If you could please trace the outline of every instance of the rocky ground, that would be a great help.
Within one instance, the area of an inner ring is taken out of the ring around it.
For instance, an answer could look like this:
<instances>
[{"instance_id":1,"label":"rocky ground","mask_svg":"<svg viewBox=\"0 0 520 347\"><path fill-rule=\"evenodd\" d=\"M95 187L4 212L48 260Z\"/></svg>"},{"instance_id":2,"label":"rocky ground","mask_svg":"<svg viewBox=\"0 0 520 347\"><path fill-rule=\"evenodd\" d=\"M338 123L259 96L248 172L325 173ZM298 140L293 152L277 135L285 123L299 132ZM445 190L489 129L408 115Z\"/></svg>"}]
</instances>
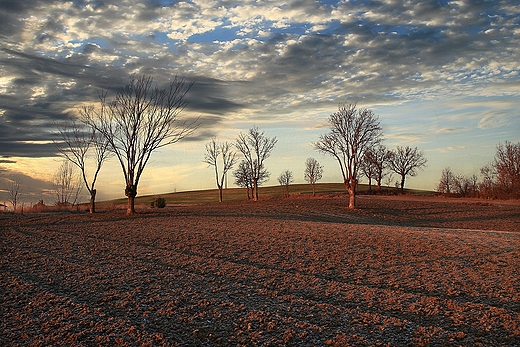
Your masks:
<instances>
[{"instance_id":1,"label":"rocky ground","mask_svg":"<svg viewBox=\"0 0 520 347\"><path fill-rule=\"evenodd\" d=\"M417 198L360 196L357 210L348 211L345 195L324 195L317 197L298 197L194 206L171 206L161 210L142 209L138 215L128 217L119 211L94 214L65 213L0 216L0 346L405 346L520 346L520 205L516 203Z\"/></svg>"}]
</instances>

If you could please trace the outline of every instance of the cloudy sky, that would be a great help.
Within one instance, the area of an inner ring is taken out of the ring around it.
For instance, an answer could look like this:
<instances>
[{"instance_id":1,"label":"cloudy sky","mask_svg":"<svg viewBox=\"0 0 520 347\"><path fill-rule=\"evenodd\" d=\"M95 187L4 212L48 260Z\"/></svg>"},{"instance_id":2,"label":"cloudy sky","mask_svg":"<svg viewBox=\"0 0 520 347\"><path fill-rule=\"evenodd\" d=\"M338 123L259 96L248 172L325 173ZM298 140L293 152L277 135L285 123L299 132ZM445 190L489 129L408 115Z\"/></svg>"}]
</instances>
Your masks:
<instances>
[{"instance_id":1,"label":"cloudy sky","mask_svg":"<svg viewBox=\"0 0 520 347\"><path fill-rule=\"evenodd\" d=\"M304 159L313 156L325 165L324 182L341 182L338 164L313 150L311 143L327 130L327 118L342 103L354 103L372 109L380 118L388 147L409 145L424 150L429 166L416 177L406 181L409 188L434 189L444 167L449 166L457 173L471 175L492 160L498 143L506 141L520 142L520 11L516 0L493 1L481 0L391 1L351 0L221 1L199 0L100 1L0 0L0 189L6 189L9 179L18 178L24 182L27 200L35 201L43 194L61 161L52 142L55 137L56 124L75 116L78 106L95 102L99 89L124 85L132 73L152 75L159 84L179 75L195 82L184 117L201 116L202 125L191 139L154 153L139 186L139 195L215 187L213 172L202 162L205 144L212 136L232 142L239 133L255 126L278 139L277 146L266 163L273 184L284 169L293 171L296 183L303 183ZM123 174L114 160L103 167L98 185L99 199L124 197Z\"/></svg>"}]
</instances>

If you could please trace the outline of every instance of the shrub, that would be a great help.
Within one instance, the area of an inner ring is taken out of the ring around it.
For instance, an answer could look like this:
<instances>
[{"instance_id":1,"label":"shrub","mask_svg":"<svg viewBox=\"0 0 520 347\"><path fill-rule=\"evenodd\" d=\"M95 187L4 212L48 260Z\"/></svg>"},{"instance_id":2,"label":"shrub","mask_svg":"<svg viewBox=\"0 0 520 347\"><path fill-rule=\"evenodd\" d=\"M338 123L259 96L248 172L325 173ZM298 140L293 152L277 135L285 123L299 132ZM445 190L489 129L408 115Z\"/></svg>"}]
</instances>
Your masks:
<instances>
[{"instance_id":1,"label":"shrub","mask_svg":"<svg viewBox=\"0 0 520 347\"><path fill-rule=\"evenodd\" d=\"M166 201L164 198L158 197L154 197L152 202L151 203L151 208L164 208L166 205Z\"/></svg>"}]
</instances>

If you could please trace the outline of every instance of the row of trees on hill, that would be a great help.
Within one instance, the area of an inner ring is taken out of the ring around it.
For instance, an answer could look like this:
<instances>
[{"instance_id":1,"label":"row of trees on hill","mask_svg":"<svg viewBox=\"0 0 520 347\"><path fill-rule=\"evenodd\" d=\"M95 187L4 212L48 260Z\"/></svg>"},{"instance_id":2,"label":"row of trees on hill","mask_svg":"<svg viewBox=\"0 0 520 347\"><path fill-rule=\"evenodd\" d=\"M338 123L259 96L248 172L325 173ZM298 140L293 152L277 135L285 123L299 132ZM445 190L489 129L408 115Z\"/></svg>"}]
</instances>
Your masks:
<instances>
[{"instance_id":1,"label":"row of trees on hill","mask_svg":"<svg viewBox=\"0 0 520 347\"><path fill-rule=\"evenodd\" d=\"M127 85L116 91L114 98L108 98L108 89L99 93L99 106L83 106L80 110L80 123L71 123L59 128L60 139L56 144L62 154L80 170L85 186L90 194L90 212L95 213L96 180L102 165L110 156L116 157L121 167L125 182L125 194L128 199L127 214L135 214L135 199L140 178L153 152L160 148L177 142L194 132L198 125L198 119L190 122L180 120L179 115L187 105L187 94L193 84L187 83L181 78L175 78L165 89L154 84L152 76L132 76ZM87 178L86 158L91 149L95 151L96 167L92 176Z\"/></svg>"},{"instance_id":2,"label":"row of trees on hill","mask_svg":"<svg viewBox=\"0 0 520 347\"><path fill-rule=\"evenodd\" d=\"M111 157L115 157L120 164L125 181L125 194L128 198L127 214L135 214L135 199L140 178L153 152L162 147L175 143L192 134L199 126L198 118L189 122L178 117L187 105L187 95L193 84L176 77L166 88L154 84L152 77L135 75L131 78L129 83L116 91L113 98L108 97L108 90L103 90L99 95L99 106L82 106L78 120L59 126L56 145L67 162L61 166L55 176L58 204L66 204L78 197L79 185L71 185L72 164L79 168L81 180L90 194L90 212L95 213L96 182L103 163ZM378 118L371 110L357 107L354 103L339 106L339 110L328 117L329 132L320 136L313 146L317 151L329 155L337 161L345 187L349 194L349 208L355 207L357 185L360 176L367 176L370 188L374 179L381 189L383 177L392 172L400 176L400 188L404 189L406 176L415 176L427 161L422 151L408 146L389 150L383 144L383 131ZM220 142L213 138L206 146L204 161L213 167L221 202L224 180L229 171L238 163L238 167L233 173L237 185L245 188L255 201L259 198L258 187L270 177L265 164L277 142L276 137L271 138L254 126L245 133L240 133L234 143ZM455 192L460 195L475 195L478 187L479 196L496 197L504 195L520 197L519 169L520 145L507 142L498 147L495 161L481 170L484 180L478 184L475 177L466 178L452 173L450 168L444 169L438 191L448 193ZM314 187L315 183L322 178L323 168L313 157L306 161L304 179ZM279 183L287 187L293 180L292 172L286 170L278 178ZM15 208L18 202L20 185L14 184L9 195ZM93 158L95 163L87 175L87 158Z\"/></svg>"},{"instance_id":3,"label":"row of trees on hill","mask_svg":"<svg viewBox=\"0 0 520 347\"><path fill-rule=\"evenodd\" d=\"M150 76L134 76L127 85L117 90L114 98L108 98L108 90L99 93L99 106L85 106L80 109L79 122L72 122L59 128L60 139L56 143L64 157L79 168L83 182L90 195L90 212L95 213L96 181L103 163L112 156L116 157L121 167L125 181L125 194L128 198L127 214L135 213L135 199L140 178L152 153L157 149L177 142L194 132L199 124L197 120L191 122L181 121L178 116L187 105L186 95L193 85L180 78L176 78L165 88L157 87ZM362 171L380 185L384 169L388 167L401 175L401 189L407 176L416 174L416 170L426 163L422 153L416 149L398 147L395 152L388 152L380 158L378 151L382 151L382 130L378 118L372 111L349 104L342 107L329 117L330 132L322 136L313 145L319 151L330 155L338 161L345 186L350 196L349 208L354 208L357 182ZM206 145L205 162L214 167L220 202L225 176L238 161L238 151L243 157L234 173L235 183L251 191L253 199L258 200L258 188L269 176L265 164L277 142L276 137L270 138L254 126L248 132L239 134L235 143L219 142L215 139ZM317 162L308 162L304 178L313 186L321 178L322 170ZM95 152L95 167L91 176L87 176L86 163L87 153ZM278 179L287 186L292 178L288 171ZM219 171L218 158L223 161Z\"/></svg>"},{"instance_id":4,"label":"row of trees on hill","mask_svg":"<svg viewBox=\"0 0 520 347\"><path fill-rule=\"evenodd\" d=\"M475 197L496 199L497 198L520 198L520 143L512 143L507 140L504 144L500 143L497 146L497 150L493 162L481 168L480 171L482 177L481 181L476 174L469 176L454 173L450 167L446 167L442 172L437 189L438 193L462 197Z\"/></svg>"},{"instance_id":5,"label":"row of trees on hill","mask_svg":"<svg viewBox=\"0 0 520 347\"><path fill-rule=\"evenodd\" d=\"M370 186L372 178L376 180L380 189L382 179L389 169L401 176L400 189L404 189L405 180L407 176L415 176L420 168L425 167L426 161L423 152L411 147L398 147L394 150L390 151L382 144L383 134L378 118L372 111L365 108L359 108L354 104L339 106L339 111L329 117L329 133L320 136L319 141L313 143L315 149L321 152L332 156L338 162L345 187L349 194L349 208L355 208L356 189L358 184L359 177L363 174L368 177ZM249 196L249 191L253 192L253 199L258 200L258 186L270 177L264 165L265 161L270 155L278 139L268 137L254 126L246 133L240 133L235 143L219 142L215 139L206 144L206 152L204 161L214 168L219 194L219 201L222 201L222 194L224 179L226 175L238 159L234 147L243 155L244 159L233 174L237 185L246 188ZM312 185L314 194L314 184L322 177L323 168L314 158L309 158L306 163L306 167L304 175L306 181ZM288 195L288 186L293 180L293 173L287 169L278 178L278 182L285 187L285 195Z\"/></svg>"},{"instance_id":6,"label":"row of trees on hill","mask_svg":"<svg viewBox=\"0 0 520 347\"><path fill-rule=\"evenodd\" d=\"M199 120L183 121L178 117L187 105L187 94L193 85L180 78L176 78L165 88L157 87L150 76L133 76L127 85L117 90L113 98L108 98L108 90L99 93L99 106L85 106L80 109L79 122L72 122L59 128L60 139L56 143L60 151L67 160L79 168L83 182L90 195L90 212L95 213L96 181L103 163L112 155L120 164L125 181L125 194L128 198L127 214L135 213L134 204L140 178L153 152L157 149L177 142L193 133L199 125ZM355 208L356 190L360 176L364 175L368 178L370 187L373 179L380 188L383 177L392 171L400 176L400 188L404 188L406 177L415 175L427 162L422 151L408 146L389 150L383 145L383 131L378 118L371 110L357 107L355 103L339 106L339 110L328 117L329 132L320 136L313 146L317 151L329 155L338 162L345 187L349 194L349 208ZM226 174L238 163L237 169L233 173L236 185L247 188L254 200L259 198L258 187L270 177L265 164L277 142L276 136L271 138L254 126L248 132L240 133L234 143L220 142L214 139L207 143L204 161L214 168L220 202ZM305 179L313 186L322 177L323 169L315 159L310 158L306 164ZM90 177L86 173L86 157L94 151L95 166ZM286 171L279 176L279 183L287 186L293 179L291 172ZM497 179L504 181L501 171L495 169Z\"/></svg>"}]
</instances>

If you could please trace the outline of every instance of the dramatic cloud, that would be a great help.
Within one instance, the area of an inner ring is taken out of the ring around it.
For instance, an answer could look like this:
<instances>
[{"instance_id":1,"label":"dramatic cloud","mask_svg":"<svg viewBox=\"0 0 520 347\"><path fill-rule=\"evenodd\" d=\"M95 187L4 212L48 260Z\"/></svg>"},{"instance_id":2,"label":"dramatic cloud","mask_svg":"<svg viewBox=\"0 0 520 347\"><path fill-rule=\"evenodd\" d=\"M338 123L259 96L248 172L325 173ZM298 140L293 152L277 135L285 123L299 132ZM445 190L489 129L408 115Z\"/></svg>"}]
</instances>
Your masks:
<instances>
[{"instance_id":1,"label":"dramatic cloud","mask_svg":"<svg viewBox=\"0 0 520 347\"><path fill-rule=\"evenodd\" d=\"M36 157L57 155L51 143L56 124L74 116L76 106L96 101L99 89L124 85L132 73L151 74L159 84L179 75L194 82L186 117L201 117L201 130L191 141L201 141L240 124L268 124L272 127L290 122L295 129L299 121L303 130L317 125L342 102L356 102L368 107L404 105L410 103L450 100L464 110L457 120L453 113L442 120L420 117L423 128L411 121L409 114L389 115L403 122L387 138L407 143L430 136L469 132L473 129L496 129L510 124L518 115L520 57L520 15L516 1L431 0L427 1L334 1L299 0L277 1L158 0L100 1L78 0L65 2L40 0L0 2L0 68L0 155L6 157ZM471 104L476 97L488 101L503 100L478 117ZM443 104L444 109L454 110L452 105ZM512 126L518 130L518 122Z\"/></svg>"}]
</instances>

